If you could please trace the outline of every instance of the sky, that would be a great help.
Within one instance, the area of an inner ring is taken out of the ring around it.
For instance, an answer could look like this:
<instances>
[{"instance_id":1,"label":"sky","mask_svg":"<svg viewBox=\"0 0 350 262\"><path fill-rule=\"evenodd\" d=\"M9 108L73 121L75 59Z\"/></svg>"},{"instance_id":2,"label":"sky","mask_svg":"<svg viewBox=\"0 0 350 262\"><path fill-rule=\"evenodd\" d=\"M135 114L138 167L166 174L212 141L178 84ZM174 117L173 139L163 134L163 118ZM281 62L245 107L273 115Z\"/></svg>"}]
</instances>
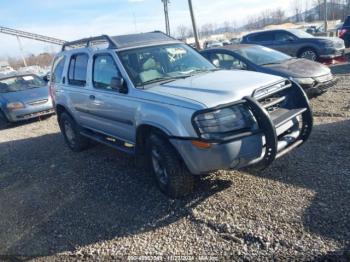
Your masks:
<instances>
[{"instance_id":1,"label":"sky","mask_svg":"<svg viewBox=\"0 0 350 262\"><path fill-rule=\"evenodd\" d=\"M163 7L161 0L10 0L0 0L0 26L21 30L58 38L64 40L75 40L81 38L105 34L115 35L132 33L145 32L157 30L165 31ZM215 23L219 25L226 21L235 22L239 25L244 24L248 16L258 13L266 9L272 9L280 7L289 11L291 0L192 0L198 26L208 23ZM170 0L169 13L171 29L174 33L179 25L191 26L187 0ZM20 56L20 49L16 37L0 34L0 58ZM32 53L37 54L43 52L53 52L59 50L57 46L26 39L21 39L25 56Z\"/></svg>"}]
</instances>

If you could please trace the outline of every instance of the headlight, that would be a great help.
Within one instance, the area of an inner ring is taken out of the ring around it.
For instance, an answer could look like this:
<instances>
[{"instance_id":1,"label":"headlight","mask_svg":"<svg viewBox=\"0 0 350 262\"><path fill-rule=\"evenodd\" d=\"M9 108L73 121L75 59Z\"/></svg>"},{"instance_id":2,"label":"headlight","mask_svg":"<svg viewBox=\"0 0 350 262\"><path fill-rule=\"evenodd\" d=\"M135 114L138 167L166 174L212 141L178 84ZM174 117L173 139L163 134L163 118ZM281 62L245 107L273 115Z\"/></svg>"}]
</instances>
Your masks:
<instances>
[{"instance_id":1,"label":"headlight","mask_svg":"<svg viewBox=\"0 0 350 262\"><path fill-rule=\"evenodd\" d=\"M251 112L242 104L239 105L236 105L200 114L194 117L194 121L197 128L200 133L202 138L207 139L221 139L225 136L229 136L231 132L233 132L244 129L249 129L253 128L257 124Z\"/></svg>"},{"instance_id":2,"label":"headlight","mask_svg":"<svg viewBox=\"0 0 350 262\"><path fill-rule=\"evenodd\" d=\"M7 104L7 108L10 110L13 110L20 109L25 107L23 103L19 102L12 102Z\"/></svg>"},{"instance_id":3,"label":"headlight","mask_svg":"<svg viewBox=\"0 0 350 262\"><path fill-rule=\"evenodd\" d=\"M294 80L301 85L313 85L315 81L313 78L293 78L293 80Z\"/></svg>"}]
</instances>

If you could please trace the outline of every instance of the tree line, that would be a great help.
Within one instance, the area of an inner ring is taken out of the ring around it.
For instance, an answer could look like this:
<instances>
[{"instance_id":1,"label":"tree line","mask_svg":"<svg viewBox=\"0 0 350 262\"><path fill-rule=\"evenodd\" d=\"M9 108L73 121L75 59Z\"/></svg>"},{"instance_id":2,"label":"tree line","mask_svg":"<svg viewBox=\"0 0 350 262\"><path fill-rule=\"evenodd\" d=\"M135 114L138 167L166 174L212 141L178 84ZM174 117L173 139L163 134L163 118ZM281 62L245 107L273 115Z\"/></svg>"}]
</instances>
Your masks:
<instances>
[{"instance_id":1,"label":"tree line","mask_svg":"<svg viewBox=\"0 0 350 262\"><path fill-rule=\"evenodd\" d=\"M53 60L54 56L54 54L52 53L40 53L42 54L36 55L32 54L25 57L26 62L28 66L37 65L41 67L45 67L50 66ZM3 60L7 60L11 67L15 69L17 69L21 67L24 67L24 63L22 58L14 57L10 57L6 59Z\"/></svg>"},{"instance_id":2,"label":"tree line","mask_svg":"<svg viewBox=\"0 0 350 262\"><path fill-rule=\"evenodd\" d=\"M257 14L248 16L243 26L238 27L236 21L226 21L221 24L211 23L207 23L200 26L198 30L201 37L205 37L217 33L232 33L244 30L253 30L262 28L268 25L285 23L286 22L313 22L319 20L323 20L325 17L325 7L324 0L292 0L289 11L291 11L292 16L287 17L285 9L281 8L271 9L267 9ZM327 0L327 20L344 20L350 13L350 0ZM184 39L193 36L192 28L184 25L179 25L176 32L179 39Z\"/></svg>"}]
</instances>

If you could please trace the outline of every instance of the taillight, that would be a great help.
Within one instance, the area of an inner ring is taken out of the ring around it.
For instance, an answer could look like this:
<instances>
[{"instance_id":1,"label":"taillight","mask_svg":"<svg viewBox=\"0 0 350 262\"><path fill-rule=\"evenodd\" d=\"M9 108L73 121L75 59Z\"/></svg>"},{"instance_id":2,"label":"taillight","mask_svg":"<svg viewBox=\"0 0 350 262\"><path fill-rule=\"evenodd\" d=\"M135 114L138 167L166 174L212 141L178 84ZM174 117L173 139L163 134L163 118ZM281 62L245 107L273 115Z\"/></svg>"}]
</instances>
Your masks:
<instances>
[{"instance_id":1,"label":"taillight","mask_svg":"<svg viewBox=\"0 0 350 262\"><path fill-rule=\"evenodd\" d=\"M341 29L339 33L339 37L342 37L340 38L344 37L347 31L347 29Z\"/></svg>"}]
</instances>

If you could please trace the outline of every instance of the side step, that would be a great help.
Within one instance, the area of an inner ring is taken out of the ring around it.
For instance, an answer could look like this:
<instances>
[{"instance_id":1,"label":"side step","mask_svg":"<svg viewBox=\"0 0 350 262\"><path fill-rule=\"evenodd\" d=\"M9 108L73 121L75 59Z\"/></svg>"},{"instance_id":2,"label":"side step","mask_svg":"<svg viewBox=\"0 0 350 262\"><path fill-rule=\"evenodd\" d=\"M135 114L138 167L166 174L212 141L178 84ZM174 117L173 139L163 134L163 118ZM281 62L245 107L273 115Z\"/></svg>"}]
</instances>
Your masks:
<instances>
[{"instance_id":1,"label":"side step","mask_svg":"<svg viewBox=\"0 0 350 262\"><path fill-rule=\"evenodd\" d=\"M98 133L90 131L91 130L84 130L79 133L84 136L99 143L106 145L130 155L135 155L135 146L118 139Z\"/></svg>"}]
</instances>

